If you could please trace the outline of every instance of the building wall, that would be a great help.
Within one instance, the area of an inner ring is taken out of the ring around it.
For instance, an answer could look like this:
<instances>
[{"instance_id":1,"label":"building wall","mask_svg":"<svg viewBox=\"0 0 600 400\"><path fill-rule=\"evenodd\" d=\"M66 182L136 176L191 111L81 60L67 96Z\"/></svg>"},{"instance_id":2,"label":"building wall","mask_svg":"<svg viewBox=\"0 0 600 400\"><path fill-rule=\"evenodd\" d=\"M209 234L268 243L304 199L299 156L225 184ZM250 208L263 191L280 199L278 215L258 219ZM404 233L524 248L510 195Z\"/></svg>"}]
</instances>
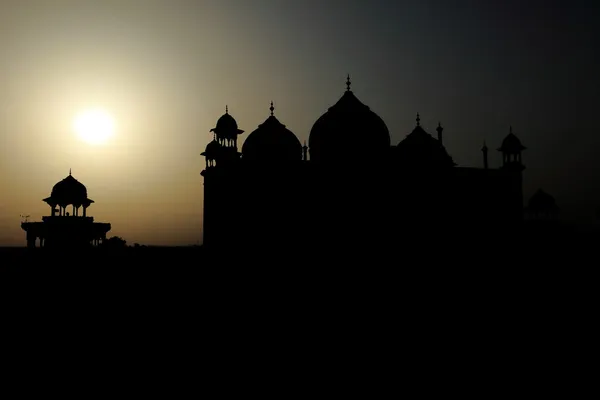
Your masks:
<instances>
[{"instance_id":1,"label":"building wall","mask_svg":"<svg viewBox=\"0 0 600 400\"><path fill-rule=\"evenodd\" d=\"M217 167L205 174L204 244L208 246L226 247L246 251L254 249L334 249L338 247L395 247L399 241L421 238L427 240L441 240L458 236L471 237L508 234L522 222L521 171L493 170L455 167L444 171L400 171L389 168L361 166L352 169L320 166L307 162L275 166L239 162L235 167L221 169Z\"/></svg>"}]
</instances>

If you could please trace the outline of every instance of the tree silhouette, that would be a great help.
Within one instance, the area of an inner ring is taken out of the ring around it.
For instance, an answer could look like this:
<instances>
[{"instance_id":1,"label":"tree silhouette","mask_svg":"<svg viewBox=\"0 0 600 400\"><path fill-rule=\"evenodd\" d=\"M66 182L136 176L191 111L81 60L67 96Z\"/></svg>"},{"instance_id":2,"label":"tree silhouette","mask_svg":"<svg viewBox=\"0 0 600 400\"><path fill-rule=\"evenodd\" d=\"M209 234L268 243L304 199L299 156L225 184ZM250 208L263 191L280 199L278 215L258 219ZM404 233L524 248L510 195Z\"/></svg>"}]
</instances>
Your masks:
<instances>
[{"instance_id":1,"label":"tree silhouette","mask_svg":"<svg viewBox=\"0 0 600 400\"><path fill-rule=\"evenodd\" d=\"M126 246L126 242L127 241L122 238L117 236L113 236L104 242L104 246L108 248L125 248Z\"/></svg>"}]
</instances>

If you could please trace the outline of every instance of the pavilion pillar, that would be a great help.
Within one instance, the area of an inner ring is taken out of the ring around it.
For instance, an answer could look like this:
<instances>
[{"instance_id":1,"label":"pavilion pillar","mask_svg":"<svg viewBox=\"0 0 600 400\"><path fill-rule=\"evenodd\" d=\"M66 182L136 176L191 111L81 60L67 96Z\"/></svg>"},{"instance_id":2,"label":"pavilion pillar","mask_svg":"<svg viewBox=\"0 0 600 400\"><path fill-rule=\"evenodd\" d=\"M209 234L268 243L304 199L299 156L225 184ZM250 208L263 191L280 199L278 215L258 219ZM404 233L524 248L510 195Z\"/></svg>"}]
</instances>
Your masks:
<instances>
[{"instance_id":1,"label":"pavilion pillar","mask_svg":"<svg viewBox=\"0 0 600 400\"><path fill-rule=\"evenodd\" d=\"M32 232L27 231L26 237L27 241L27 247L30 248L35 248L36 246L36 235Z\"/></svg>"}]
</instances>

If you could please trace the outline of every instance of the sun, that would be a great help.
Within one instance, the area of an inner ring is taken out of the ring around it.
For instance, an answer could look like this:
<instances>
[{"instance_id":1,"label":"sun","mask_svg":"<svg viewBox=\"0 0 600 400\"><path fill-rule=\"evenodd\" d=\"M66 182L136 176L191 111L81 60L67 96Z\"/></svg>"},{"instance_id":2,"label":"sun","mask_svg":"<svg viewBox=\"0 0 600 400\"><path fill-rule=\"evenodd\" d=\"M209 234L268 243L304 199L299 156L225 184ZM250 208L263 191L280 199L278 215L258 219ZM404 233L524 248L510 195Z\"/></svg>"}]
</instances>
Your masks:
<instances>
[{"instance_id":1,"label":"sun","mask_svg":"<svg viewBox=\"0 0 600 400\"><path fill-rule=\"evenodd\" d=\"M75 117L73 121L73 128L80 139L90 144L95 145L105 144L114 133L115 129L115 123L113 117L105 111L100 109L90 109L82 112Z\"/></svg>"}]
</instances>

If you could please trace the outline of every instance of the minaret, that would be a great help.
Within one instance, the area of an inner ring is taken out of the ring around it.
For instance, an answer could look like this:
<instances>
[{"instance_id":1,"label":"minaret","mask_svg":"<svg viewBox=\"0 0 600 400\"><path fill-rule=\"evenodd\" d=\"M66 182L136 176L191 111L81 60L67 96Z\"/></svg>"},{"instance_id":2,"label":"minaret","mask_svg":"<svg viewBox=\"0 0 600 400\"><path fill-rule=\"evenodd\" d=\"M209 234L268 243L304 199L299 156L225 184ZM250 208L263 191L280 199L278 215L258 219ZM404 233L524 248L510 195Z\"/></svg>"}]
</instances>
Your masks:
<instances>
[{"instance_id":1,"label":"minaret","mask_svg":"<svg viewBox=\"0 0 600 400\"><path fill-rule=\"evenodd\" d=\"M443 144L443 139L442 135L443 131L443 127L441 126L441 122L438 122L438 127L436 129L438 136L438 142L439 140L440 144Z\"/></svg>"},{"instance_id":2,"label":"minaret","mask_svg":"<svg viewBox=\"0 0 600 400\"><path fill-rule=\"evenodd\" d=\"M488 146L487 148L486 143L484 140L483 145L483 146L481 150L483 154L483 159L484 169L488 169Z\"/></svg>"}]
</instances>

